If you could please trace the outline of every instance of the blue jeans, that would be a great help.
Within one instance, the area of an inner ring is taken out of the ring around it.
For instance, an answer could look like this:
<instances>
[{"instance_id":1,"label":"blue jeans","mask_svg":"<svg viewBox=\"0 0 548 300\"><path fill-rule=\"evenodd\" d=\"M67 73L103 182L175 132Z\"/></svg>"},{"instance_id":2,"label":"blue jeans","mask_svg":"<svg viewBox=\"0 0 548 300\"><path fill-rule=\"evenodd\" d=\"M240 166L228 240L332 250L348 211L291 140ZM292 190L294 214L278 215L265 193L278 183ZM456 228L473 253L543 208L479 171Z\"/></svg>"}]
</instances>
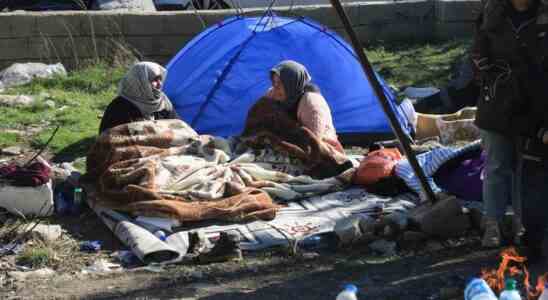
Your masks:
<instances>
[{"instance_id":1,"label":"blue jeans","mask_svg":"<svg viewBox=\"0 0 548 300\"><path fill-rule=\"evenodd\" d=\"M544 236L544 232L548 224L548 161L544 158L539 157L526 153L520 154L519 167L519 183L518 187L522 203L522 221L526 231L527 240L540 246Z\"/></svg>"},{"instance_id":2,"label":"blue jeans","mask_svg":"<svg viewBox=\"0 0 548 300\"><path fill-rule=\"evenodd\" d=\"M516 184L517 180L516 172L517 168L517 143L516 139L491 131L481 130L481 134L483 145L487 155L485 170L485 176L483 182L483 196L485 215L501 222L504 216L507 205L512 204L516 214L519 216L521 211L521 204L518 196Z\"/></svg>"}]
</instances>

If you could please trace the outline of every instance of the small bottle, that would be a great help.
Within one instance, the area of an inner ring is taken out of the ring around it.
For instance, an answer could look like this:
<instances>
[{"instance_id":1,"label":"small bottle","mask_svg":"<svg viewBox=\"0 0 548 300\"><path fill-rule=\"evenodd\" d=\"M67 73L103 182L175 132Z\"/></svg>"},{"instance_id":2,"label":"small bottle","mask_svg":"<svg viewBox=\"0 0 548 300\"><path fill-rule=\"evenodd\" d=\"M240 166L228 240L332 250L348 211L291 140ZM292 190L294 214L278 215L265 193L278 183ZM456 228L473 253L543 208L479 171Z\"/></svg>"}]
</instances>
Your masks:
<instances>
[{"instance_id":1,"label":"small bottle","mask_svg":"<svg viewBox=\"0 0 548 300\"><path fill-rule=\"evenodd\" d=\"M162 241L166 241L166 237L167 239L165 232L161 230L157 230L159 231L155 231L154 234L156 237Z\"/></svg>"},{"instance_id":2,"label":"small bottle","mask_svg":"<svg viewBox=\"0 0 548 300\"><path fill-rule=\"evenodd\" d=\"M488 285L483 279L479 278L474 278L468 281L464 294L464 300L497 300L497 297Z\"/></svg>"},{"instance_id":3,"label":"small bottle","mask_svg":"<svg viewBox=\"0 0 548 300\"><path fill-rule=\"evenodd\" d=\"M305 238L298 243L301 248L307 250L333 250L337 248L339 241L337 235L333 232L327 232L329 233L324 233L312 235Z\"/></svg>"},{"instance_id":4,"label":"small bottle","mask_svg":"<svg viewBox=\"0 0 548 300\"><path fill-rule=\"evenodd\" d=\"M76 215L77 215L81 212L82 204L82 188L78 187L74 188L73 198L72 213Z\"/></svg>"},{"instance_id":5,"label":"small bottle","mask_svg":"<svg viewBox=\"0 0 548 300\"><path fill-rule=\"evenodd\" d=\"M545 282L544 289L538 299L539 300L548 300L548 281L546 284Z\"/></svg>"},{"instance_id":6,"label":"small bottle","mask_svg":"<svg viewBox=\"0 0 548 300\"><path fill-rule=\"evenodd\" d=\"M516 280L512 279L508 279L505 283L505 289L500 295L500 296L499 300L521 300L521 297L519 293L516 288L517 283Z\"/></svg>"},{"instance_id":7,"label":"small bottle","mask_svg":"<svg viewBox=\"0 0 548 300\"><path fill-rule=\"evenodd\" d=\"M355 285L351 284L347 284L342 291L337 295L336 300L355 300L359 299L357 297L358 288Z\"/></svg>"}]
</instances>

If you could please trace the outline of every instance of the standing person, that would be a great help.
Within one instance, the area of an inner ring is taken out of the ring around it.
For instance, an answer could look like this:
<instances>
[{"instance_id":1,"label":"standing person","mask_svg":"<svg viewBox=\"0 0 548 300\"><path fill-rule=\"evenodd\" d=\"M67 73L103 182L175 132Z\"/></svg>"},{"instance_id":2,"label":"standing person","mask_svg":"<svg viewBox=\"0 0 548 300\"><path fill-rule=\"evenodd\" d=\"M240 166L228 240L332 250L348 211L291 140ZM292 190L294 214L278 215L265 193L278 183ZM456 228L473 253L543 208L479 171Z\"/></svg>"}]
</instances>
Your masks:
<instances>
[{"instance_id":1,"label":"standing person","mask_svg":"<svg viewBox=\"0 0 548 300\"><path fill-rule=\"evenodd\" d=\"M132 66L120 83L117 97L108 105L102 118L99 132L102 133L108 129L120 125L132 122L147 120L174 119L179 119L179 117L174 109L172 104L168 98L161 90L163 81L165 80L167 73L166 69L156 63L150 62L139 62Z\"/></svg>"},{"instance_id":2,"label":"standing person","mask_svg":"<svg viewBox=\"0 0 548 300\"><path fill-rule=\"evenodd\" d=\"M543 258L543 250L542 246L548 225L548 132L548 117L544 116L543 127L539 130L537 136L532 130L530 135L523 138L520 156L519 183L519 189L523 206L522 209L523 222L525 229L524 244L528 261L533 263ZM544 97L543 113L548 116L548 101Z\"/></svg>"},{"instance_id":3,"label":"standing person","mask_svg":"<svg viewBox=\"0 0 548 300\"><path fill-rule=\"evenodd\" d=\"M505 212L506 205L511 202L516 210L520 205L516 189L517 145L518 129L525 123L530 113L529 106L535 92L530 87L537 71L544 62L544 57L547 53L546 40L546 7L538 0L487 0L482 11L482 20L478 24L472 55L475 64L480 71L481 91L476 119L476 124L481 130L482 139L487 155L483 192L486 213L485 232L482 241L483 247L498 247L501 243L500 224Z\"/></svg>"}]
</instances>

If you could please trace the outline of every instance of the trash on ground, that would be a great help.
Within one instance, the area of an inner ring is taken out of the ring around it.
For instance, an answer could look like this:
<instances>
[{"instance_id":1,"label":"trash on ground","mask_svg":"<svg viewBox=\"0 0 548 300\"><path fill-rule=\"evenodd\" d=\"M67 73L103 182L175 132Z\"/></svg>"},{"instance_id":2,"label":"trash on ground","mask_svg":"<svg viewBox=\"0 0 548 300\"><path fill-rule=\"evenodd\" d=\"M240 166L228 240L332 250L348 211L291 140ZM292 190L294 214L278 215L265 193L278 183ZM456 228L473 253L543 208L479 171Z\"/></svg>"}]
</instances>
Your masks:
<instances>
[{"instance_id":1,"label":"trash on ground","mask_svg":"<svg viewBox=\"0 0 548 300\"><path fill-rule=\"evenodd\" d=\"M8 275L18 281L23 281L29 279L43 278L50 277L54 276L56 273L55 271L49 268L43 268L37 270L25 272L21 271L13 271L8 273Z\"/></svg>"},{"instance_id":2,"label":"trash on ground","mask_svg":"<svg viewBox=\"0 0 548 300\"><path fill-rule=\"evenodd\" d=\"M122 268L121 265L112 263L109 262L104 259L98 259L91 265L86 267L81 270L81 273L86 274L101 273L105 273L116 272L121 271Z\"/></svg>"},{"instance_id":3,"label":"trash on ground","mask_svg":"<svg viewBox=\"0 0 548 300\"><path fill-rule=\"evenodd\" d=\"M80 250L86 252L95 253L100 251L101 250L102 242L97 240L93 240L95 241L83 241L80 245Z\"/></svg>"}]
</instances>

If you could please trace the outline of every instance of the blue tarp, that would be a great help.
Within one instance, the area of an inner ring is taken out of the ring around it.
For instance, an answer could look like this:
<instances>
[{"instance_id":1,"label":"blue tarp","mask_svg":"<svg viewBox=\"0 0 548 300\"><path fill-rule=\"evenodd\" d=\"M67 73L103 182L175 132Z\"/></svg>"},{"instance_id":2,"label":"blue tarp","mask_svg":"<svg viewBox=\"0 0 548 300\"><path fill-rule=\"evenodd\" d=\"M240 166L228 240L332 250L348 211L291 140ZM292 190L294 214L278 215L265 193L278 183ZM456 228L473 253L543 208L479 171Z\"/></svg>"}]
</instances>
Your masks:
<instances>
[{"instance_id":1,"label":"blue tarp","mask_svg":"<svg viewBox=\"0 0 548 300\"><path fill-rule=\"evenodd\" d=\"M237 17L228 19L207 29L187 44L167 65L168 75L163 89L173 103L180 116L200 133L222 136L231 136L241 134L248 110L271 86L269 70L282 60L291 59L299 62L306 66L312 76L313 81L320 89L331 109L337 133L368 133L379 134L391 132L390 126L352 49L344 40L318 23L305 18L293 19L269 15L251 18ZM384 81L380 80L401 124L407 123L403 114L395 104L395 98ZM409 132L407 125L403 128Z\"/></svg>"}]
</instances>

